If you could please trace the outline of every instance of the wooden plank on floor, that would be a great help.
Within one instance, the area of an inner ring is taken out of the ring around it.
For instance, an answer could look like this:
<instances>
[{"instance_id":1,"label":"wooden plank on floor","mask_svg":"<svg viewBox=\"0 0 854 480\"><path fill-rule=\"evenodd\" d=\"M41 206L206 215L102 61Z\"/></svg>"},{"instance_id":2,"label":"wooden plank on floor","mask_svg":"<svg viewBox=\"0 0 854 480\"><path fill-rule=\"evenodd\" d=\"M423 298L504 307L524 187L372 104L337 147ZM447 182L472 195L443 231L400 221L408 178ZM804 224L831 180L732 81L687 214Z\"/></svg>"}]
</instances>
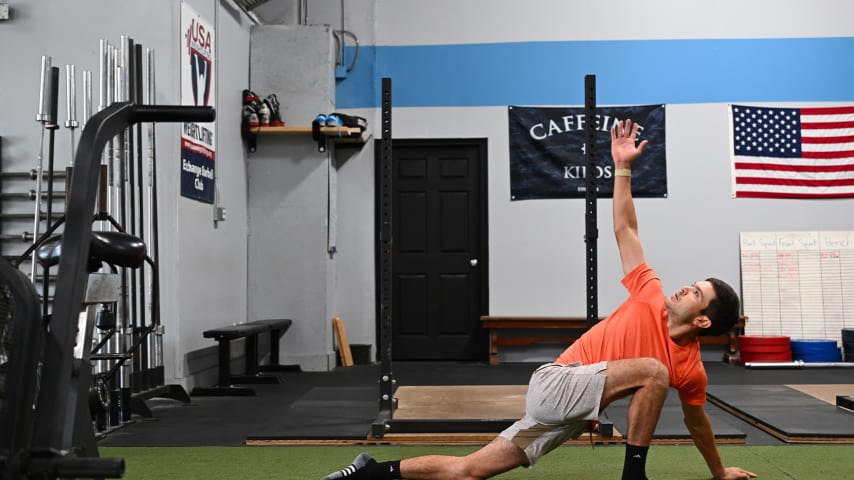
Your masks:
<instances>
[{"instance_id":1,"label":"wooden plank on floor","mask_svg":"<svg viewBox=\"0 0 854 480\"><path fill-rule=\"evenodd\" d=\"M333 320L333 325L336 338L338 344L342 367L348 367L354 364L345 326L343 320L339 317L335 317Z\"/></svg>"},{"instance_id":2,"label":"wooden plank on floor","mask_svg":"<svg viewBox=\"0 0 854 480\"><path fill-rule=\"evenodd\" d=\"M435 446L461 445L481 446L487 444L494 439L496 435L484 434L394 434L381 437L367 437L363 439L281 439L247 440L245 444L251 446L340 446L356 445L377 446L397 445L404 446ZM619 445L625 443L625 437L616 431L613 437L604 438L595 433L592 438L592 445ZM693 445L691 439L677 438L673 439L661 438L652 440L652 445ZM591 437L587 433L576 439L567 441L563 445L572 446L591 445ZM746 443L743 439L719 439L715 442L719 445L738 445Z\"/></svg>"},{"instance_id":3,"label":"wooden plank on floor","mask_svg":"<svg viewBox=\"0 0 854 480\"><path fill-rule=\"evenodd\" d=\"M457 420L462 419L509 419L516 420L525 415L525 396L527 392L527 385L467 385L463 386L400 386L394 394L398 401L398 407L394 414L394 420L418 419L422 420L437 419Z\"/></svg>"},{"instance_id":4,"label":"wooden plank on floor","mask_svg":"<svg viewBox=\"0 0 854 480\"><path fill-rule=\"evenodd\" d=\"M836 405L836 396L850 396L854 397L854 384L788 384L787 387L800 391L809 395L832 405Z\"/></svg>"},{"instance_id":5,"label":"wooden plank on floor","mask_svg":"<svg viewBox=\"0 0 854 480\"><path fill-rule=\"evenodd\" d=\"M321 446L326 445L458 445L486 445L498 435L485 433L444 433L440 434L424 433L417 434L388 434L381 437L368 437L361 439L328 440L322 439L281 439L247 440L245 445L254 446L307 445ZM613 436L606 438L594 433L592 437L586 433L577 439L571 439L565 442L565 445L603 445L624 443L624 436L616 431Z\"/></svg>"}]
</instances>

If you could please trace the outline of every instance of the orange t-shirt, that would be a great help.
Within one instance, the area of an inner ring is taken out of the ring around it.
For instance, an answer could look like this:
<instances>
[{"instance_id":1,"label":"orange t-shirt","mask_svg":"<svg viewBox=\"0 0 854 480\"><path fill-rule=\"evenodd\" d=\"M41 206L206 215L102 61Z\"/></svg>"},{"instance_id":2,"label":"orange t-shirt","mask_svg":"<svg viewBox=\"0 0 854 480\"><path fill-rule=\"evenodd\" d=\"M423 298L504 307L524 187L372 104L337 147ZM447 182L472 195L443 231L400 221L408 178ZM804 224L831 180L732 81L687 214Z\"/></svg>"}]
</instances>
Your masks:
<instances>
[{"instance_id":1,"label":"orange t-shirt","mask_svg":"<svg viewBox=\"0 0 854 480\"><path fill-rule=\"evenodd\" d=\"M678 390L680 399L685 403L693 405L703 405L706 399L705 393L708 380L701 359L699 343L696 339L687 346L682 347L673 342L667 330L667 312L664 304L665 296L660 279L647 264L643 263L626 275L622 282L631 296L614 313L591 328L561 354L555 362L562 365L579 362L586 365L603 361L647 357L657 358L667 367L670 377L669 385Z\"/></svg>"}]
</instances>

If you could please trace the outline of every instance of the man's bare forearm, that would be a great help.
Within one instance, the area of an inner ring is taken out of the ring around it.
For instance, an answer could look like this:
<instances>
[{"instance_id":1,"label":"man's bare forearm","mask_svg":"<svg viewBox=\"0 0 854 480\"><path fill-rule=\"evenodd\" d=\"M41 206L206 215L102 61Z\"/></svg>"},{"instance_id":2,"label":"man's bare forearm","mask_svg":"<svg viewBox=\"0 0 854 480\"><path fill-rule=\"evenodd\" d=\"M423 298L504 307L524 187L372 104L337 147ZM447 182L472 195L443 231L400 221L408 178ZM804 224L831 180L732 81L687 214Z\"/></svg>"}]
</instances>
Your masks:
<instances>
[{"instance_id":1,"label":"man's bare forearm","mask_svg":"<svg viewBox=\"0 0 854 480\"><path fill-rule=\"evenodd\" d=\"M612 143L611 150L615 168L614 175L613 212L614 231L620 253L623 269L626 274L645 261L638 234L638 223L631 191L631 173L632 162L640 156L647 143L645 140L636 145L637 126L632 127L629 119L611 129L611 135Z\"/></svg>"},{"instance_id":2,"label":"man's bare forearm","mask_svg":"<svg viewBox=\"0 0 854 480\"><path fill-rule=\"evenodd\" d=\"M621 232L630 231L636 236L638 228L635 208L631 192L631 176L614 176L613 210L614 230L619 242Z\"/></svg>"}]
</instances>

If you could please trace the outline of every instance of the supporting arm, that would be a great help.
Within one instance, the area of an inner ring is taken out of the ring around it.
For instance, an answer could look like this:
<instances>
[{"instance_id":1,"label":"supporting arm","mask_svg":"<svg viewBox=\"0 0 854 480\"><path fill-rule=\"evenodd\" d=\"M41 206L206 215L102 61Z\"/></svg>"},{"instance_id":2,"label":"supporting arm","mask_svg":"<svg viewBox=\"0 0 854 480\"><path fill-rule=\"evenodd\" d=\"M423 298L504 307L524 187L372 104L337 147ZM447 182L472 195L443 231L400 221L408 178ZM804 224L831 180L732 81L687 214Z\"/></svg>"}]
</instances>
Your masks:
<instances>
[{"instance_id":1,"label":"supporting arm","mask_svg":"<svg viewBox=\"0 0 854 480\"><path fill-rule=\"evenodd\" d=\"M714 435L710 421L702 405L690 405L682 404L685 425L688 429L694 443L704 458L711 473L716 480L744 479L755 478L756 474L749 472L738 467L725 467L722 462L715 441Z\"/></svg>"}]
</instances>

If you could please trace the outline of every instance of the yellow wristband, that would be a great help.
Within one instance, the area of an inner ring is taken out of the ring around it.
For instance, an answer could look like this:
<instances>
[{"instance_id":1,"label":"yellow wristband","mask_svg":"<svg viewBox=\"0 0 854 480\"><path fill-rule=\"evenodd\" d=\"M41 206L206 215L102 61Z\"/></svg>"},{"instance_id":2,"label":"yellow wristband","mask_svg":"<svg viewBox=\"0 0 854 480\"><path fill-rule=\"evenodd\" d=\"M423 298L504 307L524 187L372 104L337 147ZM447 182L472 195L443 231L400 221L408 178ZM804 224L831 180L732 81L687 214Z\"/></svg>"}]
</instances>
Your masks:
<instances>
[{"instance_id":1,"label":"yellow wristband","mask_svg":"<svg viewBox=\"0 0 854 480\"><path fill-rule=\"evenodd\" d=\"M631 169L619 169L619 168L614 170L614 176L620 176L631 177L632 172Z\"/></svg>"}]
</instances>

